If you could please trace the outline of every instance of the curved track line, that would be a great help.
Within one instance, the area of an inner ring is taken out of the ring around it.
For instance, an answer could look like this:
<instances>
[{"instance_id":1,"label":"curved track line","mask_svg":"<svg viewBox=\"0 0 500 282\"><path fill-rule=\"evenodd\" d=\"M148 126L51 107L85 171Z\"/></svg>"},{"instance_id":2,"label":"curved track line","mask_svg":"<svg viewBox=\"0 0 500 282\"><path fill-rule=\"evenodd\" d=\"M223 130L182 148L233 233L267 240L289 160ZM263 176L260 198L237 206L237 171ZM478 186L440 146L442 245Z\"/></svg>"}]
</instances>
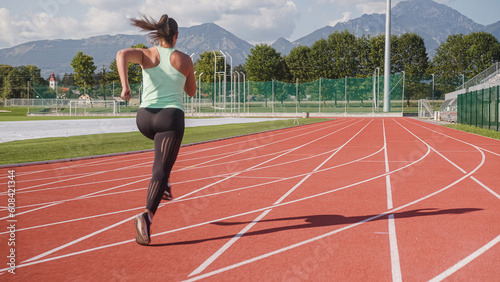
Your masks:
<instances>
[{"instance_id":1,"label":"curved track line","mask_svg":"<svg viewBox=\"0 0 500 282\"><path fill-rule=\"evenodd\" d=\"M491 241L474 252L448 269L442 273L430 280L428 281L431 282L436 282L441 281L445 279L459 270L490 249L500 242L500 235L499 235Z\"/></svg>"},{"instance_id":2,"label":"curved track line","mask_svg":"<svg viewBox=\"0 0 500 282\"><path fill-rule=\"evenodd\" d=\"M137 183L142 181L146 181L143 179L141 180L140 180L128 183L113 187L98 191L84 195L73 198L70 200L75 200L84 199L85 197L89 197L93 195L112 190L126 186ZM42 209L54 206L63 203L67 202L69 200L60 200L62 201L57 201L45 204L43 204L44 206L30 210L24 211L25 212L16 213L16 217L20 216L21 215L36 211ZM7 216L0 218L0 220L9 218L9 216ZM149 178L145 179L148 180ZM34 206L36 205L31 205Z\"/></svg>"},{"instance_id":3,"label":"curved track line","mask_svg":"<svg viewBox=\"0 0 500 282\"><path fill-rule=\"evenodd\" d=\"M134 217L131 217L109 226L105 228L101 229L79 238L60 246L45 252L37 256L30 258L24 262L29 262L35 260L37 260L67 247L73 245L96 235L113 228L131 220ZM232 178L234 176L229 176L224 179L211 184L197 190L184 195L177 199L181 199L188 196L193 193L201 191L205 189L228 179ZM322 139L339 131L343 129L338 130L328 134L321 137L317 139L296 147L295 150ZM276 157L254 166L249 169L256 167L278 158L290 152L287 152ZM344 129L349 127L360 122L361 121L357 121L343 128ZM279 140L281 142L293 138L287 138ZM255 148L267 146L273 143L270 143L262 146L254 147ZM296 135L295 137L305 135L304 133L300 135ZM238 174L234 174L235 177ZM307 133L310 134L310 132Z\"/></svg>"},{"instance_id":4,"label":"curved track line","mask_svg":"<svg viewBox=\"0 0 500 282\"><path fill-rule=\"evenodd\" d=\"M168 204L175 204L207 197L216 196L223 194L230 193L253 188L259 188L257 187L273 184L278 182L292 179L301 177L307 174L301 174L286 178L281 178L268 182L234 189L215 193L198 196L182 199L176 199L172 202L162 203L161 206ZM362 161L371 157L381 152L384 149L382 148L373 153L355 160L345 163L336 165L313 173L318 173L323 172L340 167ZM70 201L84 199L95 198L105 196L115 195L120 193L133 192L145 189L148 187L142 188L122 191L114 193L103 194L82 198L75 198L63 200L57 202L66 201ZM137 208L128 209L115 212L108 214L113 214L118 213L141 209L143 207L135 207ZM68 221L70 222L87 219L90 219L101 216L97 215L97 216L85 217L78 219ZM46 226L42 225L40 226L35 226L22 229L16 229L16 231L22 231L26 229L32 229ZM65 223L66 221L61 222L57 222L45 225L56 225L61 223ZM41 204L35 204L33 205L20 207L22 208L36 206ZM211 177L197 179L202 180L213 178ZM43 204L51 204L56 202L49 202ZM190 181L179 182L179 183L190 182ZM0 234L9 233L7 232L2 232Z\"/></svg>"},{"instance_id":5,"label":"curved track line","mask_svg":"<svg viewBox=\"0 0 500 282\"><path fill-rule=\"evenodd\" d=\"M104 163L103 165L107 164L108 162L115 163L148 159L151 159L151 157L130 158L130 159L120 161L113 161L116 159L131 157L133 155L131 154L127 155L112 156L113 160L109 160L109 158L105 158L98 160L93 161L85 164L76 164L71 166L67 166L49 169L39 170L38 171L20 172L17 176L21 176L33 174L45 172L57 170L68 169L73 169L76 167L85 167L100 163ZM281 130L289 129L289 131L281 133L276 133L276 135L280 135L288 133L305 129L303 126L298 128L285 128L276 130L276 131ZM246 141L241 141L233 143L211 148L207 150L210 150L220 148L237 144L245 142ZM199 150L190 151L187 155L194 154L205 151L208 149L203 149ZM317 124L313 124L307 125L310 127L317 127L321 126L321 122ZM266 136L256 138L256 140L268 137ZM348 122L347 120L342 122L337 124L337 125ZM181 151L179 154L181 156L186 153ZM148 150L143 152L139 152L137 153L148 153ZM255 134L264 134L261 132L256 132ZM152 148L150 152L154 152Z\"/></svg>"},{"instance_id":6,"label":"curved track line","mask_svg":"<svg viewBox=\"0 0 500 282\"><path fill-rule=\"evenodd\" d=\"M299 159L291 161L279 163L273 165L256 168L250 170L233 172L217 175L206 177L185 181L176 182L177 184L193 182L210 179L225 177L229 176L235 173L250 172L269 168L291 163L305 160L318 157L338 150L338 147L332 150L318 155L306 157ZM64 200L54 201L21 206L15 207L18 209L37 206L64 202L91 198L111 195L118 194L124 192L136 191L142 189L148 189L146 188L142 188L138 189L135 189L118 192L111 194L106 194L87 196L86 195L82 196L75 197ZM82 184L74 184L76 185L71 185L53 188L49 188L37 190L32 192L38 191L58 189L70 187L78 186ZM146 177L140 181L143 181L149 180L150 175L142 175L133 178ZM291 178L280 177L270 183L274 183L278 181L283 181ZM343 164L328 168L327 170L341 166ZM115 179L111 180L106 180L105 182L115 181ZM268 184L267 182L262 184L258 184L257 186ZM28 193L33 191L23 191L24 193ZM99 192L104 192L107 190L102 190ZM294 177L299 177L303 175L303 174ZM134 182L130 184L134 184L138 182ZM0 207L5 209L8 207ZM94 183L100 183L104 181L99 182ZM288 150L283 152L288 152ZM321 170L320 172L325 171ZM207 196L212 194L208 194Z\"/></svg>"},{"instance_id":7,"label":"curved track line","mask_svg":"<svg viewBox=\"0 0 500 282\"><path fill-rule=\"evenodd\" d=\"M483 159L481 163L473 170L454 182L443 188L428 195L396 208L390 210L383 213L364 220L324 234L289 246L284 248L279 249L260 256L255 257L251 259L216 270L184 281L195 281L215 275L259 260L293 249L304 245L324 238L367 222L372 221L378 218L392 214L395 212L413 205L436 195L452 187L467 178L478 170L484 163L484 153L480 152L482 153Z\"/></svg>"},{"instance_id":8,"label":"curved track line","mask_svg":"<svg viewBox=\"0 0 500 282\"><path fill-rule=\"evenodd\" d=\"M188 277L198 274L202 272L211 264L216 260L227 250L240 238L246 233L257 223L267 215L273 209L268 209L262 213L255 219L249 224L245 227L236 235L214 253L191 273ZM330 160L341 150L349 143L354 139L369 125L373 122L373 119L369 122L362 128L353 136L348 140L327 158L319 165L304 177L273 204L274 205L280 204L287 197L302 185L313 173L321 168L324 164Z\"/></svg>"},{"instance_id":9,"label":"curved track line","mask_svg":"<svg viewBox=\"0 0 500 282\"><path fill-rule=\"evenodd\" d=\"M189 229L202 226L216 222L230 219L263 211L267 209L274 208L296 203L315 198L339 191L380 178L406 168L421 161L431 152L429 148L428 151L419 159L407 165L388 173L384 173L380 175L352 184L328 191L299 199L270 206L251 211L229 216L189 226L154 234L151 237L159 236L171 233ZM60 256L28 262L26 261L16 266L16 268L23 267L40 263L51 261L58 259L103 249L114 246L116 246L136 241L134 239L101 246ZM387 212L376 217L377 218L391 213L398 209L393 209L395 210ZM0 269L0 272L8 270L8 268ZM126 219L119 223L123 223L131 219Z\"/></svg>"},{"instance_id":10,"label":"curved track line","mask_svg":"<svg viewBox=\"0 0 500 282\"><path fill-rule=\"evenodd\" d=\"M474 173L484 164L484 154L485 153L481 152L483 158L480 165L479 165L472 171L457 180L449 185L437 191L426 196L392 210L386 212L377 216L364 221L365 222L388 214L404 208L414 204L431 197L448 189ZM29 264L38 263L49 260L70 256L71 254L68 254L63 256L57 257L41 261L37 261ZM83 253L94 250L101 249L105 248L106 246L100 247L82 251L77 254ZM420 161L427 156L430 150L429 151L429 147L427 153L420 159L412 163L413 164ZM407 165L391 172L390 174L394 173L409 166ZM319 196L326 193L320 193L322 194L313 195L313 197L307 197L308 199ZM297 201L287 202L280 205L280 206L297 202ZM125 242L121 242L113 244L107 246L116 246ZM229 218L225 218L217 220L209 221L214 222L227 219ZM387 174L383 174L375 178L383 177ZM173 232L173 230L164 232L164 234ZM230 218L241 216L241 215L231 216ZM326 192L331 194L334 190ZM263 209L252 211L253 212L257 212ZM339 189L344 189L348 187L343 187ZM131 242L134 240L128 240L127 242ZM350 186L357 185L355 184L349 185ZM163 234L155 234L158 236ZM301 201L306 199L300 199ZM25 263L24 266L28 266ZM357 225L361 223L356 223Z\"/></svg>"},{"instance_id":11,"label":"curved track line","mask_svg":"<svg viewBox=\"0 0 500 282\"><path fill-rule=\"evenodd\" d=\"M232 152L227 155L223 157L216 158L209 161L204 162L197 165L199 168L201 164L209 163L223 158L236 155L238 154L247 152L252 150L271 145L291 139L303 136L312 133L310 132L315 132L327 129L338 125L340 124L334 124L327 127L323 127L318 129L314 131L311 131L283 139L278 140L274 142L269 143L259 146L248 149L241 150L234 152ZM96 173L92 173L76 174L76 176L82 176L82 177L111 172L119 170L124 168L119 168L117 169L107 170ZM134 168L151 165L152 161L148 161L137 165L129 166L129 168L134 167ZM59 182L54 182L50 183L42 184L36 186L20 189L18 190L22 190L29 189L35 187L57 183ZM36 181L48 179L59 178L58 176L48 178L40 179L25 180L28 181ZM71 178L58 181L60 182L67 181L80 178L81 177ZM181 171L188 170L197 166L192 166L179 170ZM248 139L244 141L228 144L229 145L233 145L237 143L246 142L248 143ZM220 154L215 155L211 155L210 157L220 156ZM266 138L269 136L261 137L262 138ZM355 124L354 122L350 125ZM60 168L54 169L56 170Z\"/></svg>"}]
</instances>

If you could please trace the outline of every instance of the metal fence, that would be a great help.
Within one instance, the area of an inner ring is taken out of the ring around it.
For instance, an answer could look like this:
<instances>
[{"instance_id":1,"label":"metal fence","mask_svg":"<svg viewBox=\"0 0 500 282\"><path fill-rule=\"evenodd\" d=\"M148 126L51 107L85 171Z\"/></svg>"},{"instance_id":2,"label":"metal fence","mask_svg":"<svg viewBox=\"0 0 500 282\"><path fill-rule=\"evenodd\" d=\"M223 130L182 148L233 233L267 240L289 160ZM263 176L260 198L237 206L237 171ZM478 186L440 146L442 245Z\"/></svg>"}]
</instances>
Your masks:
<instances>
[{"instance_id":1,"label":"metal fence","mask_svg":"<svg viewBox=\"0 0 500 282\"><path fill-rule=\"evenodd\" d=\"M320 78L314 81L289 83L277 81L256 82L252 81L229 81L223 79L212 83L198 82L196 95L192 98L185 95L184 100L185 113L190 116L294 116L308 114L312 116L344 115L351 114L372 115L383 114L384 88L384 76L373 76L371 77L357 78L347 77L339 79L330 79ZM29 114L56 114L63 115L70 114L70 105L75 98L86 96L92 101L103 100L117 100L122 89L118 86L110 85L88 88L59 88L55 90L42 85L33 85L30 94L31 99L9 99L5 102L5 106L22 106L29 107ZM402 74L391 75L390 80L390 110L391 114L417 113L417 99L428 98L434 97L434 77L406 76ZM117 114L132 114L136 112L139 106L142 89L141 84L131 85L133 97L128 104L119 103ZM88 107L83 114L99 114ZM52 99L63 96L70 99ZM416 98L411 102L409 96ZM437 82L436 89L441 85Z\"/></svg>"},{"instance_id":2,"label":"metal fence","mask_svg":"<svg viewBox=\"0 0 500 282\"><path fill-rule=\"evenodd\" d=\"M465 124L488 129L499 130L500 120L499 111L500 99L499 95L500 91L500 86L496 86L488 88L469 92L457 96L457 108L458 109L457 118L457 123Z\"/></svg>"},{"instance_id":3,"label":"metal fence","mask_svg":"<svg viewBox=\"0 0 500 282\"><path fill-rule=\"evenodd\" d=\"M499 73L500 73L500 66L499 62L497 62L482 72L466 82L461 86L459 88L463 89L467 89L471 87L485 83L487 80Z\"/></svg>"}]
</instances>

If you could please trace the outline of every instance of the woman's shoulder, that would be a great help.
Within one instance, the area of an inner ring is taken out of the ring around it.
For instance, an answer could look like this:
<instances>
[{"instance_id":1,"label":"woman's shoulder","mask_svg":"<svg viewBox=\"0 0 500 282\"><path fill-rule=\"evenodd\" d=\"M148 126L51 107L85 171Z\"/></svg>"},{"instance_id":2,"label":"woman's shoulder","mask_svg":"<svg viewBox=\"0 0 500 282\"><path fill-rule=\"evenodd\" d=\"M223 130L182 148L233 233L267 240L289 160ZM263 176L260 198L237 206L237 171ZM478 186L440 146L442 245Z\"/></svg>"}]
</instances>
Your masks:
<instances>
[{"instance_id":1,"label":"woman's shoulder","mask_svg":"<svg viewBox=\"0 0 500 282\"><path fill-rule=\"evenodd\" d=\"M187 60L191 61L191 58L186 54L178 50L174 50L171 56L176 57L174 58L181 60L185 60L183 61Z\"/></svg>"},{"instance_id":2,"label":"woman's shoulder","mask_svg":"<svg viewBox=\"0 0 500 282\"><path fill-rule=\"evenodd\" d=\"M170 59L171 65L186 76L188 75L189 71L192 67L193 64L191 59L188 55L177 50L175 50L171 55Z\"/></svg>"}]
</instances>

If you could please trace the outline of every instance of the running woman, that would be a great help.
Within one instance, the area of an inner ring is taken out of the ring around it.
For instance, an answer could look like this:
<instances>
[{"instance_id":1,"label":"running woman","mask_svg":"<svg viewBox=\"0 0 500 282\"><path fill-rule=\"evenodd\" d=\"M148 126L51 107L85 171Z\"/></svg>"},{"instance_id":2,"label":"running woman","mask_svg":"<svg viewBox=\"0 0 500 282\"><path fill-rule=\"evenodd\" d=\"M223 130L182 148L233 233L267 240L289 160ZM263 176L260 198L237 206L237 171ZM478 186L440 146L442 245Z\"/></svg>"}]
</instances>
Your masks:
<instances>
[{"instance_id":1,"label":"running woman","mask_svg":"<svg viewBox=\"0 0 500 282\"><path fill-rule=\"evenodd\" d=\"M178 38L178 26L176 21L165 14L157 21L147 16L142 14L140 19L131 19L132 25L139 27L144 31L149 31L149 38L153 41L155 46L148 49L124 49L117 52L116 61L122 87L121 97L129 102L131 94L127 73L127 63L136 63L142 66L143 84L143 92L140 107L137 113L136 122L141 133L154 141L155 152L151 178L148 188L145 212L136 215L134 222L137 231L136 242L142 245L150 245L150 225L162 198L171 200L171 194L169 180L171 170L176 160L183 136L185 126L184 122L183 99L184 93L192 97L196 94L196 85L192 61L189 56L174 49Z\"/></svg>"}]
</instances>

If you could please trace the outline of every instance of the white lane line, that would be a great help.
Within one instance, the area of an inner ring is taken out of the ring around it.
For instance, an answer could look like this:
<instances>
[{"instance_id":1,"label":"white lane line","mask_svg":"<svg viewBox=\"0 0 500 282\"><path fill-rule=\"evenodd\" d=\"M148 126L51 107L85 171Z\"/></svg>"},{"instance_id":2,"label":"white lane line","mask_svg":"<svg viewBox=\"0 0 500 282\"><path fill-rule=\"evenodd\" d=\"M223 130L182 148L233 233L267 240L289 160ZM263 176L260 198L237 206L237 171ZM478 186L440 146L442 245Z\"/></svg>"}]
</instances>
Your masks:
<instances>
[{"instance_id":1,"label":"white lane line","mask_svg":"<svg viewBox=\"0 0 500 282\"><path fill-rule=\"evenodd\" d=\"M50 207L70 201L82 199L98 194L123 187L137 183L148 180L149 178L145 179L143 179L136 181L116 186L102 190L76 197L69 199L58 201L53 202L48 204L44 206L22 212L16 214L16 216L18 216L32 212L42 209ZM5 219L7 219L9 216L5 217L0 218L0 220Z\"/></svg>"},{"instance_id":2,"label":"white lane line","mask_svg":"<svg viewBox=\"0 0 500 282\"><path fill-rule=\"evenodd\" d=\"M81 188L82 184L80 182L79 184L75 184L62 186L58 186L49 188L45 188L34 190L29 190L19 191L21 192L16 191L16 195L20 194L29 193L40 192L56 190L70 188L68 189L80 187L78 188ZM115 178L92 182L85 183L85 186L92 185L102 184L110 182L114 182L118 180L122 181L134 179L139 178L143 178L149 175L136 175L138 176L125 177ZM0 192L0 196L2 195Z\"/></svg>"},{"instance_id":3,"label":"white lane line","mask_svg":"<svg viewBox=\"0 0 500 282\"><path fill-rule=\"evenodd\" d=\"M482 162L474 170L447 186L435 192L407 204L364 221L354 225L358 225L369 220L370 220L393 213L396 211L410 206L434 196L452 187L478 170L484 163L484 154L481 152L483 156ZM22 264L17 267L22 267L54 260L80 254L103 249L135 241L133 240L128 240L120 242L85 250L48 259L36 261L28 264ZM385 176L387 174L383 174L352 184L343 187L296 200L283 203L277 206L282 206L295 203L314 198L319 197L338 191L374 180ZM276 208L274 207L265 207L265 208L256 210L242 214L227 217L214 220L207 222L194 225L190 227L186 227L175 230L171 230L153 235L159 236L181 230L189 229L190 228L204 225L215 222L234 218L256 212L262 211L271 208ZM421 161L430 153L429 149L421 158L408 165L402 167L391 172L391 174L397 172ZM209 275L205 274L206 277L222 272L220 270L215 273ZM282 252L279 250L272 253L275 254ZM7 268L3 269L0 269L0 271L6 271ZM230 269L235 268L230 266Z\"/></svg>"},{"instance_id":4,"label":"white lane line","mask_svg":"<svg viewBox=\"0 0 500 282\"><path fill-rule=\"evenodd\" d=\"M394 214L390 214L388 217L388 226L389 234L390 248L391 258L392 280L395 281L402 281L402 276L400 264L400 260L397 241L396 232L395 222L394 218Z\"/></svg>"},{"instance_id":5,"label":"white lane line","mask_svg":"<svg viewBox=\"0 0 500 282\"><path fill-rule=\"evenodd\" d=\"M257 188L262 186L274 184L279 182L301 177L307 175L307 173L290 177L282 178L268 182L248 186L220 192L198 196L193 197L185 199L180 199L176 198L175 201L171 202L172 204L187 201L193 200L225 194L253 188ZM314 173L319 173L334 169L340 167L358 162L362 162L364 160L370 158L379 153L384 149L382 148L377 151L371 154L355 160L317 171ZM40 225L38 226L34 226L21 229L16 229L16 231L21 231L43 227L46 225ZM139 209L142 207L135 207L137 208L128 209L115 212L108 214L112 214L130 211ZM137 189L122 191L117 193L129 192L133 192L148 188L141 188ZM57 222L49 224L45 224L48 226L66 223L66 221L61 222ZM107 196L117 194L115 193L113 194L103 194L97 195L92 197L96 197ZM68 221L69 222L80 220L87 219L87 216L82 218ZM89 219L99 217L99 215L95 216L88 217ZM7 231L0 234L4 234L8 233ZM337 149L330 151L331 152L337 150ZM86 197L86 199L91 198L91 197ZM162 206L166 204L161 204Z\"/></svg>"},{"instance_id":6,"label":"white lane line","mask_svg":"<svg viewBox=\"0 0 500 282\"><path fill-rule=\"evenodd\" d=\"M40 187L59 183L83 178L98 175L107 173L112 172L125 170L135 168L144 164L145 163L139 163L141 164L130 165L132 166L120 167L115 169L104 171L103 171L88 173L76 177L72 177L59 180L48 183L45 183L24 188L18 190L25 190Z\"/></svg>"},{"instance_id":7,"label":"white lane line","mask_svg":"<svg viewBox=\"0 0 500 282\"><path fill-rule=\"evenodd\" d=\"M234 244L242 236L247 232L259 221L273 209L270 209L265 211L249 224L235 236L225 244L190 274L187 276L190 277L196 275L202 272L212 263ZM292 193L306 181L313 173L317 171L339 152L343 148L363 131L373 120L371 120L360 130L346 142L336 150L318 166L310 173L309 173L303 178L280 198L273 205L273 206L277 205L281 203ZM319 138L314 141L314 142L324 138L330 134L327 135ZM303 145L304 146L313 142L310 142Z\"/></svg>"},{"instance_id":8,"label":"white lane line","mask_svg":"<svg viewBox=\"0 0 500 282\"><path fill-rule=\"evenodd\" d=\"M492 194L497 198L500 200L500 195L484 184L477 179L475 177L471 176L471 179L475 181L477 183L482 187Z\"/></svg>"},{"instance_id":9,"label":"white lane line","mask_svg":"<svg viewBox=\"0 0 500 282\"><path fill-rule=\"evenodd\" d=\"M70 175L65 175L65 181L76 179L83 177L91 176L96 173L85 173ZM242 150L219 154L210 156L212 160L204 163L209 163L215 161L214 156L229 155L235 155L235 153L243 153L249 150L247 148L246 150ZM54 176L54 177L35 179L26 179L25 182L34 181L45 180L59 178L62 176ZM144 166L145 167L151 164L153 161L148 161L140 164L131 166L135 168ZM192 169L196 169L203 168L197 164L198 167L189 166L180 170L180 171ZM69 168L67 167L62 167L60 168L50 169L38 171L39 172L45 172L53 170L58 170ZM248 143L248 140L238 142L229 144L220 147L228 146L241 143ZM106 173L118 170L120 169L111 169L113 170L100 171L98 174L102 173ZM33 188L34 187L40 186L40 185L24 188L18 189L19 191ZM68 166L72 168L81 166L82 167L89 166L86 164L84 165L78 165ZM335 124L328 127L332 127L340 125L348 122L344 122ZM270 145L279 142L284 141L281 139L275 142L265 144ZM287 132L277 133L276 135L286 134ZM270 136L265 136L256 139L268 138ZM324 130L325 128L323 127L314 131ZM67 179L69 177L74 177L76 176L80 176L75 178ZM54 184L54 182L48 183L42 185ZM304 134L293 136L298 137L304 135ZM300 129L296 129L290 131L294 132ZM206 151L204 150L198 150L194 152ZM179 163L185 160L179 160L178 163ZM0 193L1 196L7 193ZM215 148L213 146L210 150ZM121 158L126 156L120 156ZM146 158L140 158L141 160ZM319 127L318 125L314 127ZM274 153L276 154L280 152ZM307 132L310 133L311 131Z\"/></svg>"},{"instance_id":10,"label":"white lane line","mask_svg":"<svg viewBox=\"0 0 500 282\"><path fill-rule=\"evenodd\" d=\"M132 216L121 221L96 231L84 236L55 248L36 256L22 262L23 264L26 263L38 260L48 255L63 249L70 246L101 233L107 230L111 229L124 223L129 222L133 219L134 219L135 215Z\"/></svg>"},{"instance_id":11,"label":"white lane line","mask_svg":"<svg viewBox=\"0 0 500 282\"><path fill-rule=\"evenodd\" d=\"M441 281L445 279L459 270L487 251L500 242L500 235L499 235L491 241L474 252L448 269L442 273L430 280L428 281L431 282L436 282Z\"/></svg>"},{"instance_id":12,"label":"white lane line","mask_svg":"<svg viewBox=\"0 0 500 282\"><path fill-rule=\"evenodd\" d=\"M397 240L395 222L394 218L394 214L390 214L388 218L388 224L389 238L391 259L391 263L392 277L393 281L402 281L402 277L398 247ZM386 174L386 180L387 208L389 210L393 209L392 190L391 185L390 174ZM390 171L387 144L386 130L385 125L385 120L382 120L383 124L384 149L385 165L385 172L389 173Z\"/></svg>"},{"instance_id":13,"label":"white lane line","mask_svg":"<svg viewBox=\"0 0 500 282\"><path fill-rule=\"evenodd\" d=\"M35 171L20 172L16 175L22 176L45 172L54 171L59 171L67 169L73 170L82 167L92 166L96 164L99 165L109 165L109 163L115 164L121 162L129 162L147 159L149 159L152 157L127 158L133 156L134 154L129 155L115 156L109 158L105 158L97 160L83 164L78 164L67 166L54 168ZM242 141L236 142L220 146L207 148L208 149L194 150L186 152L180 151L179 156L195 154L209 150L219 149L220 148L249 142L247 139ZM323 127L323 124L312 124L306 128L302 127L296 128L288 128L288 130L280 133L273 133L273 137L281 135L288 134L298 131L310 130L312 128ZM331 126L331 127L341 125L350 121L345 120ZM255 138L253 141L270 137L266 135L264 136ZM36 181L40 179L28 179L24 182L31 181ZM152 160L142 164L147 165L152 164ZM126 158L128 159L116 161L117 159L121 159ZM226 154L234 153L235 152L230 152ZM180 160L177 162L181 162L184 160ZM136 155L143 153L137 153ZM54 177L58 179L58 176ZM146 153L151 153L149 152L143 152Z\"/></svg>"},{"instance_id":14,"label":"white lane line","mask_svg":"<svg viewBox=\"0 0 500 282\"><path fill-rule=\"evenodd\" d=\"M196 168L202 165L229 157L243 153L249 152L257 149L262 148L279 143L286 142L284 141L292 140L305 135L309 135L314 132L320 131L324 131L325 129L333 127L337 125L338 124L335 124L330 126L310 131L289 137L277 140L277 141L267 143L257 146L252 147L238 151L232 154L217 158L215 158L211 160L199 163L195 165L190 166L183 169L179 169L178 171L181 171L189 169ZM337 132L353 125L361 121L358 121L353 123L334 132ZM297 147L296 147L290 151L285 152L284 154L286 154L297 149ZM308 143L311 143L317 141L315 140L310 142ZM277 157L284 155L282 154ZM333 133L328 134L329 135ZM256 165L259 166L261 165Z\"/></svg>"},{"instance_id":15,"label":"white lane line","mask_svg":"<svg viewBox=\"0 0 500 282\"><path fill-rule=\"evenodd\" d=\"M123 220L119 222L102 229L96 231L84 236L67 243L38 255L27 260L24 262L28 262L38 260L48 255L78 243L89 238L108 230L120 225L133 219L135 215L134 216ZM294 149L256 165L248 169L252 169L266 163L278 158L293 151L315 142L326 137L360 122L360 120L336 131L334 131L322 137L299 146L295 147ZM243 172L240 172L221 180L194 191L177 198L177 199L181 199L187 197L192 194L203 190L216 184L226 180L235 176ZM281 139L280 141L287 140L285 139Z\"/></svg>"},{"instance_id":16,"label":"white lane line","mask_svg":"<svg viewBox=\"0 0 500 282\"><path fill-rule=\"evenodd\" d=\"M234 269L238 267L246 265L269 257L301 246L324 238L359 225L366 222L372 221L378 218L392 214L397 211L404 209L434 196L445 191L459 183L473 174L484 164L485 157L483 152L480 151L483 157L481 163L473 170L467 174L441 189L416 200L383 213L353 224L344 227L321 235L295 244L270 252L263 255L259 256L231 265L225 267L208 273L185 280L186 281L196 281L202 279ZM403 168L392 171L391 173L395 173ZM430 151L429 149L425 156L427 156ZM384 174L376 178L386 175ZM331 191L327 192L331 194ZM315 197L319 195L318 193ZM287 203L294 202L292 201Z\"/></svg>"},{"instance_id":17,"label":"white lane line","mask_svg":"<svg viewBox=\"0 0 500 282\"><path fill-rule=\"evenodd\" d=\"M262 213L249 224L245 227L236 235L213 254L196 269L190 274L188 275L191 276L196 275L200 273L205 269L221 255L228 249L242 236L247 232L256 224L269 213L272 209L268 209L270 210L267 210Z\"/></svg>"},{"instance_id":18,"label":"white lane line","mask_svg":"<svg viewBox=\"0 0 500 282\"><path fill-rule=\"evenodd\" d=\"M336 133L349 127L350 127L362 121L357 121L335 131L329 133L315 140L313 140L289 150L273 158L272 158L239 172L232 173L228 176L223 179L193 191L182 196L186 197L204 190L215 185L237 176L243 173L252 171L265 164L281 157L299 149L303 147L311 144ZM283 139L279 141L287 140ZM258 146L259 148L263 146Z\"/></svg>"},{"instance_id":19,"label":"white lane line","mask_svg":"<svg viewBox=\"0 0 500 282\"><path fill-rule=\"evenodd\" d=\"M385 173L374 177L335 189L299 199L279 204L280 205L266 207L259 209L234 215L225 217L180 228L151 235L154 237L168 234L193 228L202 226L216 222L222 221L239 217L263 211L272 208L288 205L319 197L339 191L375 180L385 176ZM51 261L77 255L90 252L104 249L136 241L132 239L101 246L76 252L28 263L24 263L15 266L18 268L32 265ZM414 162L393 171L390 173L395 173L421 161L430 153L430 149L422 157ZM368 156L362 158L362 159L370 157L382 151L383 148L378 151ZM450 185L450 187L460 182L463 179L460 179ZM435 195L429 195L419 200L424 200ZM382 216L387 215L391 213L391 211L379 215ZM0 269L0 272L6 271L10 268ZM446 187L437 192L443 191L450 188ZM398 208L398 210L407 207L405 206ZM419 201L415 201L409 204L414 204ZM295 178L296 176L289 178Z\"/></svg>"},{"instance_id":20,"label":"white lane line","mask_svg":"<svg viewBox=\"0 0 500 282\"><path fill-rule=\"evenodd\" d=\"M472 175L476 172L478 168L467 174L466 171L449 159L440 153L434 148L431 147L433 151L443 158L459 170L464 173L466 178L469 177L489 192L499 199L500 199L500 195L499 195L488 187L482 183L473 176ZM445 134L431 129L421 125L412 122L408 122L410 123L419 126L423 128L454 140L458 141L474 148L481 153L482 158L480 166L482 166L486 159L484 151L491 152L484 149L475 145L459 139ZM463 267L473 259L468 260L464 260L460 263L452 267L454 269L452 273ZM422 142L428 146L430 146L406 128L397 122L401 126L409 132L416 137ZM478 256L482 254L482 252L476 254ZM469 257L474 255L472 253Z\"/></svg>"}]
</instances>

